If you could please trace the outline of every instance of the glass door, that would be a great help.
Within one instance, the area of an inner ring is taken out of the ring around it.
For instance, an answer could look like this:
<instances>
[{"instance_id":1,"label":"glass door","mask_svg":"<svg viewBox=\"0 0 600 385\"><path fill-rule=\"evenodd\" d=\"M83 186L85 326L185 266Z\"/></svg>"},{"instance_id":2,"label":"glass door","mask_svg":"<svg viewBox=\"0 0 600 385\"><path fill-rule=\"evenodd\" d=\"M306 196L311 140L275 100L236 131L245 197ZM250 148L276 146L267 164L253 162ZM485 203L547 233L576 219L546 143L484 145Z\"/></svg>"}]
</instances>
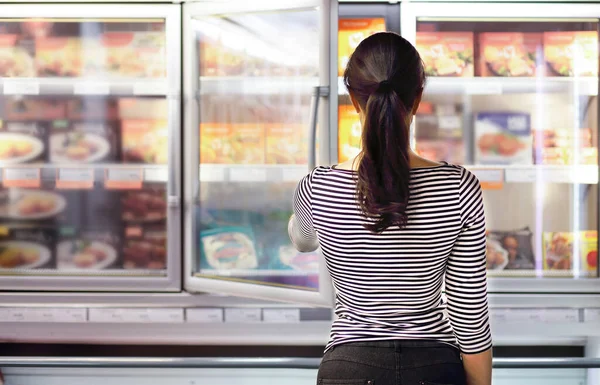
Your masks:
<instances>
[{"instance_id":1,"label":"glass door","mask_svg":"<svg viewBox=\"0 0 600 385\"><path fill-rule=\"evenodd\" d=\"M417 152L425 157L464 165L478 176L484 190L488 233L487 265L491 292L597 292L598 262L598 32L600 11L589 5L480 4L458 7L454 4L413 4L403 7L402 34L415 43L424 61L428 78L424 98L415 120L413 143Z\"/></svg>"},{"instance_id":2,"label":"glass door","mask_svg":"<svg viewBox=\"0 0 600 385\"><path fill-rule=\"evenodd\" d=\"M219 5L185 4L185 33L186 97L186 176L190 181L188 192L185 286L187 290L323 305L329 305L331 298L330 284L320 252L298 253L292 245L287 234L287 223L292 213L292 197L298 182L315 164L329 164L329 105L327 96L330 90L330 14L337 11L329 0L286 2L285 6L273 1L251 2L233 1Z\"/></svg>"},{"instance_id":3,"label":"glass door","mask_svg":"<svg viewBox=\"0 0 600 385\"><path fill-rule=\"evenodd\" d=\"M130 291L180 290L179 177L172 171L179 168L180 18L177 6L157 5L3 5L0 20L0 260L0 286L1 290Z\"/></svg>"}]
</instances>

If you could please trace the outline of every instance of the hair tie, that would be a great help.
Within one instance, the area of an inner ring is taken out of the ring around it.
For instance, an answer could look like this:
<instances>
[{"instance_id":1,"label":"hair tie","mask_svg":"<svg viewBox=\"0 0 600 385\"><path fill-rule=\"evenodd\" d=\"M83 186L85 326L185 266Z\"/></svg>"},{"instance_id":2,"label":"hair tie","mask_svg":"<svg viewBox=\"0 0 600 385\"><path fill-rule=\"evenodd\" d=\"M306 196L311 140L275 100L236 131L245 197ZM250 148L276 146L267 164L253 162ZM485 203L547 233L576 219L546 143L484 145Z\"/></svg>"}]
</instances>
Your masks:
<instances>
[{"instance_id":1,"label":"hair tie","mask_svg":"<svg viewBox=\"0 0 600 385\"><path fill-rule=\"evenodd\" d=\"M388 80L383 80L385 81L381 81L378 85L377 92L380 93L389 93L393 91L393 87L392 83Z\"/></svg>"}]
</instances>

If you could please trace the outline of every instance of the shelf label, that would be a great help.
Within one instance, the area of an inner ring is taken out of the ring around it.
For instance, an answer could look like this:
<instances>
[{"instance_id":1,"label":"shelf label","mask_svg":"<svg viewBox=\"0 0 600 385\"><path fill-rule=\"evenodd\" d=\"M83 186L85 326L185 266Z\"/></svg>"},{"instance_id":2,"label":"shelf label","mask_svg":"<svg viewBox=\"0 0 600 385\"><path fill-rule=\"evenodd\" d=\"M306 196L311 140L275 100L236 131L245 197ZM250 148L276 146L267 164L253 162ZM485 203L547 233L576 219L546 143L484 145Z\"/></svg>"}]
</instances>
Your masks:
<instances>
[{"instance_id":1,"label":"shelf label","mask_svg":"<svg viewBox=\"0 0 600 385\"><path fill-rule=\"evenodd\" d=\"M95 170L91 168L62 168L57 170L56 181L56 188L61 189L92 189L94 185L95 174Z\"/></svg>"},{"instance_id":2,"label":"shelf label","mask_svg":"<svg viewBox=\"0 0 600 385\"><path fill-rule=\"evenodd\" d=\"M133 309L121 308L101 309L89 308L89 322L108 323L180 323L184 322L183 309L157 308L158 309L149 308Z\"/></svg>"},{"instance_id":3,"label":"shelf label","mask_svg":"<svg viewBox=\"0 0 600 385\"><path fill-rule=\"evenodd\" d=\"M498 190L503 188L504 176L504 170L500 169L472 169L472 173L479 179L482 189L487 190Z\"/></svg>"},{"instance_id":4,"label":"shelf label","mask_svg":"<svg viewBox=\"0 0 600 385\"><path fill-rule=\"evenodd\" d=\"M145 169L144 172L144 180L150 182L167 182L169 178L168 171L166 167L160 167L162 168L157 168Z\"/></svg>"},{"instance_id":5,"label":"shelf label","mask_svg":"<svg viewBox=\"0 0 600 385\"><path fill-rule=\"evenodd\" d=\"M135 168L125 169L115 168L117 169L107 169L105 172L105 187L108 189L141 189L142 187L144 174L143 169L139 168Z\"/></svg>"},{"instance_id":6,"label":"shelf label","mask_svg":"<svg viewBox=\"0 0 600 385\"><path fill-rule=\"evenodd\" d=\"M9 188L15 187L32 188L39 188L41 185L41 172L39 168L4 168L2 175L2 183L4 187Z\"/></svg>"},{"instance_id":7,"label":"shelf label","mask_svg":"<svg viewBox=\"0 0 600 385\"><path fill-rule=\"evenodd\" d=\"M267 170L263 168L252 168L250 167L236 168L235 167L230 169L230 180L240 182L267 182Z\"/></svg>"},{"instance_id":8,"label":"shelf label","mask_svg":"<svg viewBox=\"0 0 600 385\"><path fill-rule=\"evenodd\" d=\"M200 181L205 182L221 182L225 181L225 169L221 167L216 166L204 165L200 165L199 175Z\"/></svg>"},{"instance_id":9,"label":"shelf label","mask_svg":"<svg viewBox=\"0 0 600 385\"><path fill-rule=\"evenodd\" d=\"M230 323L252 323L261 322L261 308L226 308L225 311L225 322Z\"/></svg>"},{"instance_id":10,"label":"shelf label","mask_svg":"<svg viewBox=\"0 0 600 385\"><path fill-rule=\"evenodd\" d=\"M579 309L570 309L564 308L566 309L545 309L544 312L544 318L543 316L545 322L554 323L579 323Z\"/></svg>"},{"instance_id":11,"label":"shelf label","mask_svg":"<svg viewBox=\"0 0 600 385\"><path fill-rule=\"evenodd\" d=\"M296 323L300 322L300 309L277 309L273 308L271 309L263 309L263 318L264 322L275 323Z\"/></svg>"},{"instance_id":12,"label":"shelf label","mask_svg":"<svg viewBox=\"0 0 600 385\"><path fill-rule=\"evenodd\" d=\"M583 321L587 323L600 323L600 308L587 308L585 309L584 310L584 314Z\"/></svg>"},{"instance_id":13,"label":"shelf label","mask_svg":"<svg viewBox=\"0 0 600 385\"><path fill-rule=\"evenodd\" d=\"M520 322L543 322L543 309L506 309L505 316L506 322L512 323L513 322L519 323Z\"/></svg>"},{"instance_id":14,"label":"shelf label","mask_svg":"<svg viewBox=\"0 0 600 385\"><path fill-rule=\"evenodd\" d=\"M74 85L74 95L106 95L110 94L110 87L108 83L98 82L79 82Z\"/></svg>"},{"instance_id":15,"label":"shelf label","mask_svg":"<svg viewBox=\"0 0 600 385\"><path fill-rule=\"evenodd\" d=\"M167 95L167 85L166 81L146 81L144 82L136 82L133 87L133 95Z\"/></svg>"},{"instance_id":16,"label":"shelf label","mask_svg":"<svg viewBox=\"0 0 600 385\"><path fill-rule=\"evenodd\" d=\"M186 310L186 321L193 323L222 323L224 320L224 316L223 309L217 308L191 308Z\"/></svg>"},{"instance_id":17,"label":"shelf label","mask_svg":"<svg viewBox=\"0 0 600 385\"><path fill-rule=\"evenodd\" d=\"M40 86L39 82L33 80L15 79L11 79L3 78L3 93L6 95L36 95L40 94Z\"/></svg>"},{"instance_id":18,"label":"shelf label","mask_svg":"<svg viewBox=\"0 0 600 385\"><path fill-rule=\"evenodd\" d=\"M541 169L537 169L533 167L528 168L514 168L506 169L505 175L505 179L507 183L529 183L536 182L539 174L541 177Z\"/></svg>"}]
</instances>

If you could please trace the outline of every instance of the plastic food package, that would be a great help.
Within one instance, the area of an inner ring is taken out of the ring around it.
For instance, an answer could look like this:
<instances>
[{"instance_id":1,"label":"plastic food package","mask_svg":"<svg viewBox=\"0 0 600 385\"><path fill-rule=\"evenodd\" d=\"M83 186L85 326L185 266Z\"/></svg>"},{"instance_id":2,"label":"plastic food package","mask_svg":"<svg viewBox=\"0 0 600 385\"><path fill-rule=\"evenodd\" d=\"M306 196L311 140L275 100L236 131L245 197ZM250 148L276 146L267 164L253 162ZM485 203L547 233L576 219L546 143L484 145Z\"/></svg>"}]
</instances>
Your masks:
<instances>
[{"instance_id":1,"label":"plastic food package","mask_svg":"<svg viewBox=\"0 0 600 385\"><path fill-rule=\"evenodd\" d=\"M484 112L476 114L475 131L475 142L476 146L475 157L476 164L489 164L508 165L512 164L527 165L532 164L533 159L532 152L532 138L530 120L530 115L526 113L510 112Z\"/></svg>"},{"instance_id":2,"label":"plastic food package","mask_svg":"<svg viewBox=\"0 0 600 385\"><path fill-rule=\"evenodd\" d=\"M270 124L266 125L266 163L271 164L306 164L308 161L307 157L308 151L308 135L306 126L299 124L283 124Z\"/></svg>"},{"instance_id":3,"label":"plastic food package","mask_svg":"<svg viewBox=\"0 0 600 385\"><path fill-rule=\"evenodd\" d=\"M509 77L530 77L535 76L538 63L541 64L542 48L542 34L532 33L482 33L479 35L480 51L479 66L479 75L485 77L492 77L496 76Z\"/></svg>"},{"instance_id":4,"label":"plastic food package","mask_svg":"<svg viewBox=\"0 0 600 385\"><path fill-rule=\"evenodd\" d=\"M416 47L420 54L425 64L425 71L427 76L468 77L474 77L474 61L473 38L474 36L472 32L417 32L416 41Z\"/></svg>"},{"instance_id":5,"label":"plastic food package","mask_svg":"<svg viewBox=\"0 0 600 385\"><path fill-rule=\"evenodd\" d=\"M71 37L46 37L36 39L35 44L35 57L38 76L47 77L78 77L82 75L83 59L82 60L81 42L79 38Z\"/></svg>"},{"instance_id":6,"label":"plastic food package","mask_svg":"<svg viewBox=\"0 0 600 385\"><path fill-rule=\"evenodd\" d=\"M240 227L224 227L200 232L201 262L201 267L218 270L254 269L258 267L258 259L256 250L254 237L250 228Z\"/></svg>"},{"instance_id":7,"label":"plastic food package","mask_svg":"<svg viewBox=\"0 0 600 385\"><path fill-rule=\"evenodd\" d=\"M544 53L547 76L598 76L598 33L595 31L567 31L565 32L544 32Z\"/></svg>"},{"instance_id":8,"label":"plastic food package","mask_svg":"<svg viewBox=\"0 0 600 385\"><path fill-rule=\"evenodd\" d=\"M597 254L597 231L582 231L577 233L571 232L547 232L543 234L544 256L544 270L567 270L576 271L581 274L587 276L597 276L598 257ZM580 268L575 270L577 264Z\"/></svg>"},{"instance_id":9,"label":"plastic food package","mask_svg":"<svg viewBox=\"0 0 600 385\"><path fill-rule=\"evenodd\" d=\"M168 151L168 125L166 120L124 120L121 122L122 144L122 150L124 163L167 164Z\"/></svg>"},{"instance_id":10,"label":"plastic food package","mask_svg":"<svg viewBox=\"0 0 600 385\"><path fill-rule=\"evenodd\" d=\"M486 254L488 270L531 270L535 269L535 260L532 245L532 233L528 227L523 229L508 231L489 231L487 234L487 252Z\"/></svg>"}]
</instances>

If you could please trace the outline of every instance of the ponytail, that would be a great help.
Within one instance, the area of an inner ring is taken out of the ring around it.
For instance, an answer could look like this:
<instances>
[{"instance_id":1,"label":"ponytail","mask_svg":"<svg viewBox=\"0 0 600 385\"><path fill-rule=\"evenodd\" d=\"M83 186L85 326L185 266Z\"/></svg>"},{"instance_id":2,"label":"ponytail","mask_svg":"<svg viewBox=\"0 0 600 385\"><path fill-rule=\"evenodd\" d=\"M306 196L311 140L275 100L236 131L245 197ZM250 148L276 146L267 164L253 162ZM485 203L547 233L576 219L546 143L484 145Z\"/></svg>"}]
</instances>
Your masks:
<instances>
[{"instance_id":1,"label":"ponytail","mask_svg":"<svg viewBox=\"0 0 600 385\"><path fill-rule=\"evenodd\" d=\"M378 233L393 225L403 228L407 221L407 208L409 197L410 165L409 160L409 128L408 123L410 111L406 108L396 92L385 81L380 83L379 88L369 96L366 104L365 117L362 135L362 150L358 169L357 186L357 195L360 208L362 212L370 221L364 227L373 232Z\"/></svg>"}]
</instances>

